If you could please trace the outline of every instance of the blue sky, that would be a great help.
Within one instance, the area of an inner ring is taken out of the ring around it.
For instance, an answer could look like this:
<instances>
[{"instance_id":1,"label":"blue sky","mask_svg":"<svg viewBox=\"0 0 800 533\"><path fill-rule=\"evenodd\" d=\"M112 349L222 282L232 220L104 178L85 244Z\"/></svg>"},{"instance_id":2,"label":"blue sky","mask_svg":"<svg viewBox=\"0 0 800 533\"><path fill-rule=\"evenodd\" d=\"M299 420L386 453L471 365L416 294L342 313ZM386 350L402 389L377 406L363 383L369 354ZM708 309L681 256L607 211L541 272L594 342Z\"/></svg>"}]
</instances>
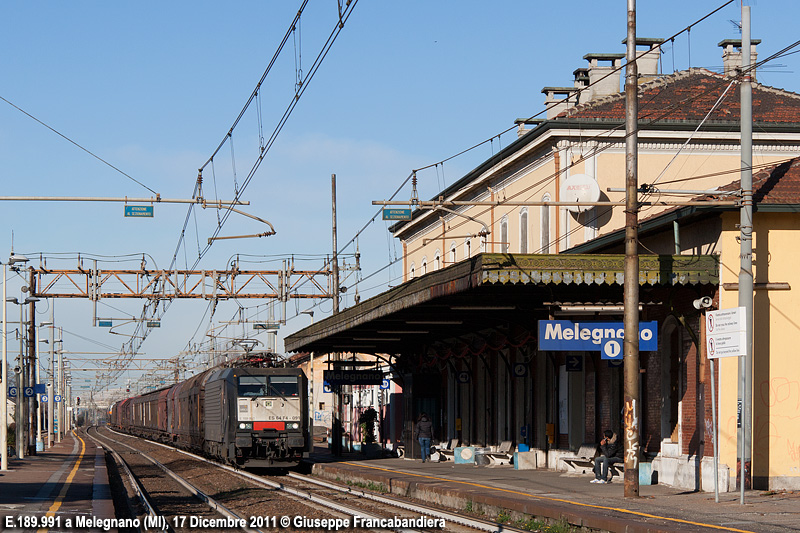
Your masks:
<instances>
[{"instance_id":1,"label":"blue sky","mask_svg":"<svg viewBox=\"0 0 800 533\"><path fill-rule=\"evenodd\" d=\"M269 269L289 255L317 257L297 268L318 268L330 250L330 174L338 174L339 244L348 243L378 210L370 202L388 198L414 169L431 165L511 128L515 118L535 115L543 109L542 87L571 85L573 70L586 65L585 53L624 52L626 1L531 2L419 1L392 2L361 0L242 196L252 204L242 209L272 222L279 234L270 238L217 241L198 267L223 270L237 253L249 256ZM283 0L252 2L5 2L0 5L0 95L166 198L190 198L197 173L226 134L262 74L301 3ZM139 263L121 261L121 256L148 254L148 266L169 267L187 211L186 206L157 205L154 219L125 219L121 204L1 202L0 244L4 258L13 249L34 258L46 254L49 267L75 267L77 255L105 258L100 268L129 268ZM150 192L7 104L0 101L0 170L3 196L151 196ZM293 95L296 61L307 73L336 20L336 1L311 0L294 35L268 77L260 101L263 130L268 137ZM694 66L722 70L720 40L740 37L732 21L741 18L737 1L664 47L662 72ZM204 173L206 198L232 199L235 179L240 186L256 160L259 130L254 106L233 133L235 166L227 144ZM172 357L191 342L200 342L209 323L204 302L184 301L175 303L142 347L147 357ZM396 265L373 275L401 253L387 233L387 224L378 219L359 238L364 279L359 290L365 299L398 282L401 272ZM93 327L90 301L56 301L56 324L65 327L65 350L97 352L120 346L127 338ZM761 38L760 60L797 40L794 26L800 7L792 0L752 0L753 38ZM667 38L724 3L676 0L670 3L638 2L638 36ZM419 174L421 197L429 198L516 137L513 131L458 158ZM213 210L198 210L190 223L176 267L191 266L217 223ZM798 55L789 55L758 74L761 83L798 92ZM231 217L221 236L264 232L263 225L242 217ZM310 323L307 315L293 316L313 304L291 302L281 337ZM136 301L101 302L98 315L139 314L142 304ZM230 302L219 306L212 322L232 320L238 306ZM315 320L330 312L330 301L315 306ZM19 294L20 279L9 277L9 294ZM47 320L47 304L40 304L37 321ZM244 312L265 317L264 306ZM10 320L16 320L17 306L9 306ZM343 304L353 305L351 289ZM409 198L407 186L398 197ZM242 301L250 309L259 302Z\"/></svg>"}]
</instances>

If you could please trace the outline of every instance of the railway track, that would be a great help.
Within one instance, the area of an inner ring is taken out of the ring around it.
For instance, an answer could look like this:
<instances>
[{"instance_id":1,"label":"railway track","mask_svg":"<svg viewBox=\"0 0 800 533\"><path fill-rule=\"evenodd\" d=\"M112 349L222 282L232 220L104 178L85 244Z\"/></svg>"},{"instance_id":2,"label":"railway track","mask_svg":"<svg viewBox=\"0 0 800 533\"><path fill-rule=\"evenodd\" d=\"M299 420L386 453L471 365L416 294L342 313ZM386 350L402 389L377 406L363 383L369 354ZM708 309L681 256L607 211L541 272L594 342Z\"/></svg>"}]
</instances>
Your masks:
<instances>
[{"instance_id":1,"label":"railway track","mask_svg":"<svg viewBox=\"0 0 800 533\"><path fill-rule=\"evenodd\" d=\"M409 501L290 472L285 475L258 475L209 461L202 457L158 443L114 432L106 428L96 434L111 447L129 446L137 450L139 455L146 455L177 475L183 477L199 492L225 506L230 513L245 520L247 527L254 531L282 529L300 531L329 529L343 531L451 531L459 533L481 531L492 532L523 531L483 520L422 505L418 502ZM172 515L171 520L181 516L192 515Z\"/></svg>"}]
</instances>

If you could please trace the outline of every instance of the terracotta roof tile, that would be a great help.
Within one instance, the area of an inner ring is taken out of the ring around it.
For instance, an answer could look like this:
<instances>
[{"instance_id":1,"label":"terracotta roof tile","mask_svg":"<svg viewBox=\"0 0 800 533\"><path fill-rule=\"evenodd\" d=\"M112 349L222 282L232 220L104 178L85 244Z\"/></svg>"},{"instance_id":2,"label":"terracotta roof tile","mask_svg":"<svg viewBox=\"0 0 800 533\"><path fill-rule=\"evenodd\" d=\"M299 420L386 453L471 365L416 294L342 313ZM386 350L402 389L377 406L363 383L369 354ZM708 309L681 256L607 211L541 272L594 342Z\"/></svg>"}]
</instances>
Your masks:
<instances>
[{"instance_id":1,"label":"terracotta roof tile","mask_svg":"<svg viewBox=\"0 0 800 533\"><path fill-rule=\"evenodd\" d=\"M753 196L755 205L800 204L800 158L793 158L781 164L767 168L753 174ZM719 189L723 190L737 190L741 188L740 179Z\"/></svg>"},{"instance_id":2,"label":"terracotta roof tile","mask_svg":"<svg viewBox=\"0 0 800 533\"><path fill-rule=\"evenodd\" d=\"M641 85L639 93L639 120L674 124L683 121L696 123L703 119L733 79L702 69L696 68L659 78ZM752 87L753 116L756 123L780 125L785 124L800 123L800 95L790 92L754 83ZM582 104L561 113L555 120L603 120L624 121L625 93L618 94ZM735 83L728 91L722 103L708 119L707 124L738 122L740 106L739 84Z\"/></svg>"}]
</instances>

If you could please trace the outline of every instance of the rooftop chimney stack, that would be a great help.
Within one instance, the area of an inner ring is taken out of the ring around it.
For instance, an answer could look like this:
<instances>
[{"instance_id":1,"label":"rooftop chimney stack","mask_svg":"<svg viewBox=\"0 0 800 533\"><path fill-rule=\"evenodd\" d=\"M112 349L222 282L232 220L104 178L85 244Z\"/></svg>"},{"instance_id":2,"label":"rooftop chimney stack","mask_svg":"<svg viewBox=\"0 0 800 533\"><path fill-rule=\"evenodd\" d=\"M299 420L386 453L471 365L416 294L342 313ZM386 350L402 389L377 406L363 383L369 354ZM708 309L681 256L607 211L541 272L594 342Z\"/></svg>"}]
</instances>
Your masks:
<instances>
[{"instance_id":1,"label":"rooftop chimney stack","mask_svg":"<svg viewBox=\"0 0 800 533\"><path fill-rule=\"evenodd\" d=\"M577 89L573 87L544 87L541 92L547 96L544 103L547 110L547 119L553 118L562 112L578 104ZM582 95L580 100L586 100Z\"/></svg>"},{"instance_id":2,"label":"rooftop chimney stack","mask_svg":"<svg viewBox=\"0 0 800 533\"><path fill-rule=\"evenodd\" d=\"M661 52L661 46L665 39L636 37L636 47L650 47L646 52L637 50L637 67L639 78L638 83L640 84L654 79L659 76L659 63ZM627 38L622 41L622 44L627 44Z\"/></svg>"},{"instance_id":3,"label":"rooftop chimney stack","mask_svg":"<svg viewBox=\"0 0 800 533\"><path fill-rule=\"evenodd\" d=\"M591 88L587 88L589 84L589 68L579 68L573 71L575 89L582 90L580 97L580 101L585 102L591 100L592 96L591 97L592 90Z\"/></svg>"},{"instance_id":4,"label":"rooftop chimney stack","mask_svg":"<svg viewBox=\"0 0 800 533\"><path fill-rule=\"evenodd\" d=\"M726 39L717 44L724 49L722 54L724 70L723 74L726 76L736 76L740 74L742 62L742 39ZM762 41L758 39L751 39L750 66L755 66L757 58L756 46ZM752 81L756 82L756 71L754 67L750 73Z\"/></svg>"},{"instance_id":5,"label":"rooftop chimney stack","mask_svg":"<svg viewBox=\"0 0 800 533\"><path fill-rule=\"evenodd\" d=\"M620 92L620 72L610 74L616 69L621 67L621 61L625 56L625 54L588 54L583 57L590 62L588 71L589 83L592 84L591 93L592 99L601 97L614 95ZM611 65L601 65L600 61L609 61Z\"/></svg>"}]
</instances>

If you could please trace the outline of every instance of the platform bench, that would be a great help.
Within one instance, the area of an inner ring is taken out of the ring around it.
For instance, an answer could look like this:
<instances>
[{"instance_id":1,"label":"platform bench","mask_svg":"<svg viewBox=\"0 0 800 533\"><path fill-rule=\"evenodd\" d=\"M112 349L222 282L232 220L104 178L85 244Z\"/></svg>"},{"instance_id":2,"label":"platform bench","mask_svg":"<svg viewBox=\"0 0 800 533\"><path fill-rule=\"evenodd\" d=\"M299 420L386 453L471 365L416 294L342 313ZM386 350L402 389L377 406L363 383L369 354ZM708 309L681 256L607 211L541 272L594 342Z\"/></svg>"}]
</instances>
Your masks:
<instances>
[{"instance_id":1,"label":"platform bench","mask_svg":"<svg viewBox=\"0 0 800 533\"><path fill-rule=\"evenodd\" d=\"M433 454L431 458L434 461L446 461L449 457L451 461L454 454L455 449L459 443L459 439L455 438L457 439L452 439L443 443L439 443L435 448L439 455L440 456L434 459Z\"/></svg>"},{"instance_id":2,"label":"platform bench","mask_svg":"<svg viewBox=\"0 0 800 533\"><path fill-rule=\"evenodd\" d=\"M583 443L580 447L577 453L571 456L567 455L560 458L568 467L568 471L583 474L589 473L594 475L594 459L600 455L597 443ZM622 477L624 472L624 463L617 463L609 467L610 478L617 476Z\"/></svg>"},{"instance_id":3,"label":"platform bench","mask_svg":"<svg viewBox=\"0 0 800 533\"><path fill-rule=\"evenodd\" d=\"M511 464L513 457L513 443L510 441L502 441L495 451L490 452L485 455L488 455L493 464Z\"/></svg>"}]
</instances>

